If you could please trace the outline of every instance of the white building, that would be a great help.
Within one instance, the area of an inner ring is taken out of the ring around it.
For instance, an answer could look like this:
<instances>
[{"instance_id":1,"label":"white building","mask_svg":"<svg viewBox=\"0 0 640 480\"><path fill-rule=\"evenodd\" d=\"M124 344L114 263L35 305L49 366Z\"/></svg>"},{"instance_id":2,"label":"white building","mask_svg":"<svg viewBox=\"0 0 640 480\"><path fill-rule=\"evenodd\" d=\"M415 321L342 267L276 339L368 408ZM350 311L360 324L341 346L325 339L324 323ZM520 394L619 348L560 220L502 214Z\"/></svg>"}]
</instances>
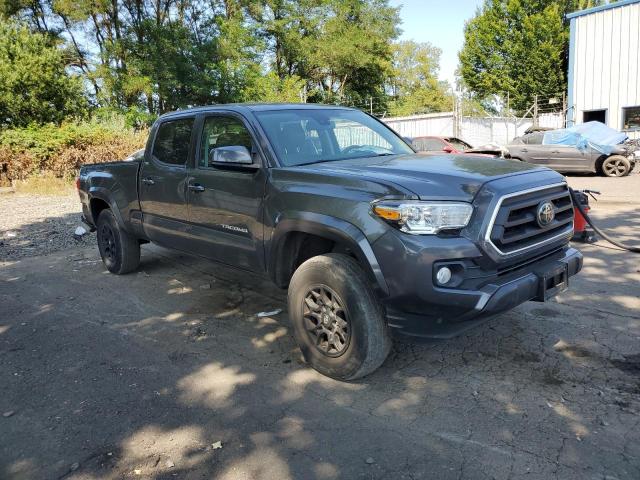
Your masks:
<instances>
[{"instance_id":1,"label":"white building","mask_svg":"<svg viewBox=\"0 0 640 480\"><path fill-rule=\"evenodd\" d=\"M640 0L621 0L617 2L569 14L570 24L570 43L568 77L568 105L567 120L569 125L594 120L601 121L611 127L623 131L632 138L640 138Z\"/></svg>"}]
</instances>

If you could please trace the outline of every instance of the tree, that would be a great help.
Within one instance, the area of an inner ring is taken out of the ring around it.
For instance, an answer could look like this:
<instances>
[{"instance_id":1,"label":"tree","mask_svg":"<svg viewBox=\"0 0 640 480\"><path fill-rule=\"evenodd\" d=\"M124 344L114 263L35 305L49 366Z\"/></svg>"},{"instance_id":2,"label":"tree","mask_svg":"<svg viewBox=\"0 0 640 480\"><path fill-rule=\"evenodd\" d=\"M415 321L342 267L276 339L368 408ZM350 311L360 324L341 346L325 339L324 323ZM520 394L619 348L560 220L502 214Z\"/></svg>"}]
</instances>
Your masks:
<instances>
[{"instance_id":1,"label":"tree","mask_svg":"<svg viewBox=\"0 0 640 480\"><path fill-rule=\"evenodd\" d=\"M390 7L387 0L263 0L260 6L250 11L257 30L264 41L273 71L283 80L294 75L306 81L309 100L328 102L341 101L362 102L365 98L383 96L383 84L391 65L391 43L398 35L398 9Z\"/></svg>"},{"instance_id":2,"label":"tree","mask_svg":"<svg viewBox=\"0 0 640 480\"><path fill-rule=\"evenodd\" d=\"M565 14L572 11L597 5L602 2L594 0L485 0L481 9L477 11L476 16L466 23L464 45L459 55L461 64L461 76L478 100L485 101L493 95L509 96L511 105L518 113L524 113L534 100L534 95L551 96L564 91L566 87L566 58L568 47L568 28L564 21Z\"/></svg>"},{"instance_id":3,"label":"tree","mask_svg":"<svg viewBox=\"0 0 640 480\"><path fill-rule=\"evenodd\" d=\"M438 80L439 61L441 50L428 43L418 43L411 41L403 41L394 44L393 65L388 87L394 99L390 105L390 114L395 115L409 115L417 113L423 113L447 111L452 110L453 96L448 92L449 84Z\"/></svg>"},{"instance_id":4,"label":"tree","mask_svg":"<svg viewBox=\"0 0 640 480\"><path fill-rule=\"evenodd\" d=\"M301 95L305 85L305 81L294 75L283 79L277 76L275 72L271 71L263 75L258 76L251 81L244 90L242 100L246 101L265 102L301 102Z\"/></svg>"},{"instance_id":5,"label":"tree","mask_svg":"<svg viewBox=\"0 0 640 480\"><path fill-rule=\"evenodd\" d=\"M383 93L383 85L392 68L392 52L391 43L399 34L397 26L399 23L398 10L388 6L387 0L333 0L330 4L319 41L316 45L309 45L308 54L311 69L309 77L312 89L319 100L327 102L347 99L356 103L361 103L368 97L380 97Z\"/></svg>"},{"instance_id":6,"label":"tree","mask_svg":"<svg viewBox=\"0 0 640 480\"><path fill-rule=\"evenodd\" d=\"M142 108L154 114L195 105L258 99L259 92L272 99L300 97L301 86L309 101L360 103L375 98L378 104L386 102L385 80L390 75L392 56L391 42L398 36L398 9L390 7L387 0L34 0L0 0L0 16L27 23L32 30L63 44L69 70L82 76L91 102L97 106L136 111Z\"/></svg>"},{"instance_id":7,"label":"tree","mask_svg":"<svg viewBox=\"0 0 640 480\"><path fill-rule=\"evenodd\" d=\"M80 79L67 73L64 52L51 43L50 39L40 33L32 33L24 26L0 20L0 125L9 126L23 126L33 123L61 122L65 117L84 114L87 107Z\"/></svg>"}]
</instances>

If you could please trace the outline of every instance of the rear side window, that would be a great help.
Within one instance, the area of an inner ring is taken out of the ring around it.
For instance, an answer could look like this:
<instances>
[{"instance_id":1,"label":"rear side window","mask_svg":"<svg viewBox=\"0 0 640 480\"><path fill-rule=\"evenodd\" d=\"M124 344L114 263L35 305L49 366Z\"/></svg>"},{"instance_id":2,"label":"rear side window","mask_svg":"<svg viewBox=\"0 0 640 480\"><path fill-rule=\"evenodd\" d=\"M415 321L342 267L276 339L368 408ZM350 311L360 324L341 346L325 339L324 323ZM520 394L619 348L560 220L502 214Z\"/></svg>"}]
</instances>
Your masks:
<instances>
[{"instance_id":1,"label":"rear side window","mask_svg":"<svg viewBox=\"0 0 640 480\"><path fill-rule=\"evenodd\" d=\"M187 118L164 122L158 127L158 131L156 135L152 152L153 156L161 162L166 164L175 165L185 165L188 159L191 140L191 135L193 128L194 118Z\"/></svg>"},{"instance_id":2,"label":"rear side window","mask_svg":"<svg viewBox=\"0 0 640 480\"><path fill-rule=\"evenodd\" d=\"M525 135L522 139L524 143L531 145L541 145L543 142L544 133L542 132L536 132L529 134Z\"/></svg>"}]
</instances>

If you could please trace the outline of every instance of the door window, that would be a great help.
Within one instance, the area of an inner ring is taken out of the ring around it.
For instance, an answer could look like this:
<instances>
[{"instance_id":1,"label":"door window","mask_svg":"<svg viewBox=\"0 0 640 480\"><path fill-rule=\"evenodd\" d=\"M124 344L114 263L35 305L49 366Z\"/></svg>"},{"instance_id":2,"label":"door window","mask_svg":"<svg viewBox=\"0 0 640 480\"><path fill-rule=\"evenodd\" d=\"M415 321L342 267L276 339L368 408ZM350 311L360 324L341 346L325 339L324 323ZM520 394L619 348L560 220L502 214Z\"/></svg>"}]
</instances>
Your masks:
<instances>
[{"instance_id":1,"label":"door window","mask_svg":"<svg viewBox=\"0 0 640 480\"><path fill-rule=\"evenodd\" d=\"M203 129L202 139L200 148L199 163L199 167L210 167L210 159L211 151L216 148L226 146L245 146L251 153L253 150L253 143L252 138L248 130L240 120L234 117L218 116L206 118Z\"/></svg>"},{"instance_id":2,"label":"door window","mask_svg":"<svg viewBox=\"0 0 640 480\"><path fill-rule=\"evenodd\" d=\"M522 141L526 144L531 145L542 145L544 136L544 132L533 132L522 137Z\"/></svg>"}]
</instances>

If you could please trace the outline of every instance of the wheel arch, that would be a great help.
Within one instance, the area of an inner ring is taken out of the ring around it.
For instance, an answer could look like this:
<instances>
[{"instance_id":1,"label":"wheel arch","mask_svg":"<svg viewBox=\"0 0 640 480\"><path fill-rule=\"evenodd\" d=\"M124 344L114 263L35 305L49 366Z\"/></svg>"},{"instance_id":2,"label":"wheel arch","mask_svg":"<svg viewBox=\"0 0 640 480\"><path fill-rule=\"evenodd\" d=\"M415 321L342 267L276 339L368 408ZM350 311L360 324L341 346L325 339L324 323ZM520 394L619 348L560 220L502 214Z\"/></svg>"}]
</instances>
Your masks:
<instances>
[{"instance_id":1,"label":"wheel arch","mask_svg":"<svg viewBox=\"0 0 640 480\"><path fill-rule=\"evenodd\" d=\"M384 295L388 295L388 287L374 253L367 239L362 231L352 224L343 220L333 217L314 213L300 213L294 216L282 219L278 222L266 247L268 272L274 282L281 287L286 287L293 273L299 264L315 255L338 251L352 255L362 267L378 292ZM313 243L310 249L305 249L305 240L307 244L311 238Z\"/></svg>"},{"instance_id":2,"label":"wheel arch","mask_svg":"<svg viewBox=\"0 0 640 480\"><path fill-rule=\"evenodd\" d=\"M97 187L92 187L89 191L89 208L94 226L97 226L97 222L99 213L106 208L109 208L113 213L120 227L127 231L126 226L119 209L109 193L109 191L103 188Z\"/></svg>"},{"instance_id":3,"label":"wheel arch","mask_svg":"<svg viewBox=\"0 0 640 480\"><path fill-rule=\"evenodd\" d=\"M604 162L610 155L603 154L596 158L596 159L594 163L594 173L596 173L602 175L604 174L602 167L602 166Z\"/></svg>"}]
</instances>

